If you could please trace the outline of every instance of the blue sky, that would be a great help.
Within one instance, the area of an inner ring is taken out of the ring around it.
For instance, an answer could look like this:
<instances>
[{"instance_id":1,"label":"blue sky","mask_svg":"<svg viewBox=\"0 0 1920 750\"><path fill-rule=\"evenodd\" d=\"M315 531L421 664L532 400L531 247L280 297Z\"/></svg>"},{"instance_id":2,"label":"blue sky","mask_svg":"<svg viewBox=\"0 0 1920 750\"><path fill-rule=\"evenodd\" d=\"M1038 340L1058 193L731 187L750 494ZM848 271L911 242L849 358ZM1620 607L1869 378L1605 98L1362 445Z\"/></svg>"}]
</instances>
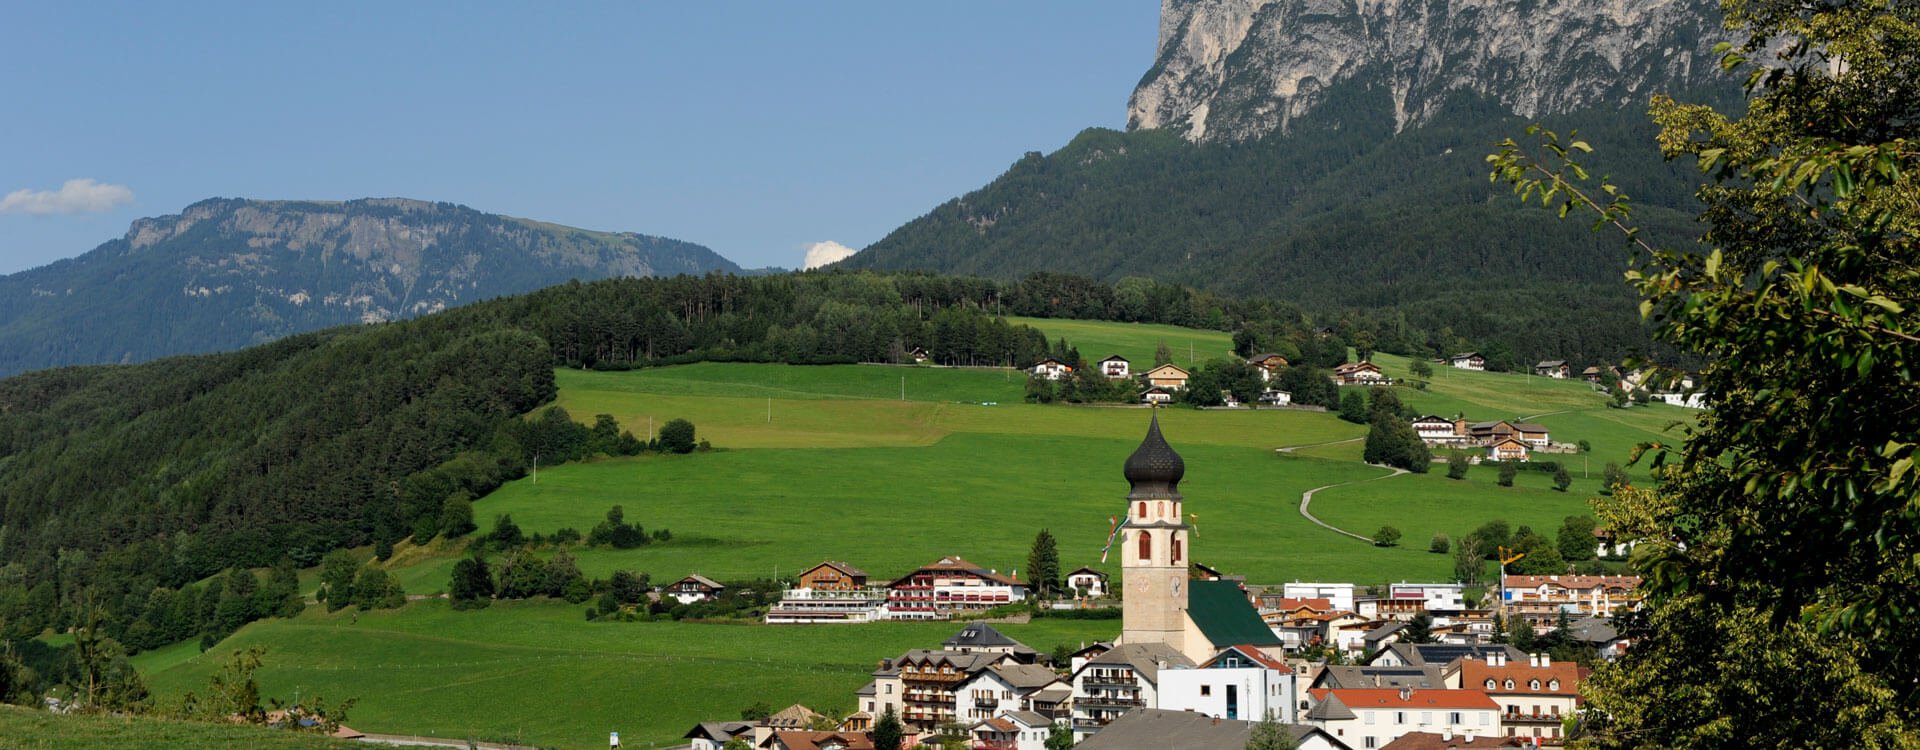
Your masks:
<instances>
[{"instance_id":1,"label":"blue sky","mask_svg":"<svg viewBox=\"0 0 1920 750\"><path fill-rule=\"evenodd\" d=\"M340 199L391 195L457 202L487 211L604 230L635 231L703 243L746 266L797 266L810 243L833 240L858 249L949 198L984 184L1027 151L1053 151L1086 126L1124 127L1127 95L1154 58L1159 6L1150 0L969 2L395 3L48 3L8 0L0 12L0 274L77 255L122 234L134 218L172 213L203 198Z\"/></svg>"}]
</instances>

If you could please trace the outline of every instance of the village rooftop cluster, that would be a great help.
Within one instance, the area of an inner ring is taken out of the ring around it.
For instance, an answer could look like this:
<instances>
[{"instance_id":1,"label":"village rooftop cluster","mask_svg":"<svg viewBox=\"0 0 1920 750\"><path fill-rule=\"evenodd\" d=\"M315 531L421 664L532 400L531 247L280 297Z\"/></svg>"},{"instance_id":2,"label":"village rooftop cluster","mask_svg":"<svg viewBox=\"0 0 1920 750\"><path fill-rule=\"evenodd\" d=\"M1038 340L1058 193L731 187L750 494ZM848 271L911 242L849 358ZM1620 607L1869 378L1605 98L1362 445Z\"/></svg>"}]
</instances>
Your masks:
<instances>
[{"instance_id":1,"label":"village rooftop cluster","mask_svg":"<svg viewBox=\"0 0 1920 750\"><path fill-rule=\"evenodd\" d=\"M1399 582L1371 595L1353 584L1300 582L1262 588L1195 562L1179 487L1185 463L1161 435L1157 419L1124 467L1131 489L1111 546L1122 556L1121 585L1112 588L1106 574L1085 566L1065 576L1071 596L1047 605L1060 608L1121 607L1121 631L1114 640L1087 644L1049 665L1047 656L975 618L1032 594L1024 581L951 555L891 581L876 582L849 562L825 561L806 571L765 617L768 623L862 623L893 619L963 619L946 642L897 654L877 654L871 681L854 693L855 712L831 719L798 704L758 720L700 722L685 734L695 750L716 750L733 741L771 750L869 750L878 724L897 721L909 747L959 739L974 750L1043 750L1050 735L1069 731L1079 748L1242 747L1260 721L1277 722L1306 750L1354 750L1559 745L1582 709L1580 687L1590 668L1499 641L1506 626L1554 629L1596 659L1615 659L1632 644L1612 625L1615 614L1638 607L1640 579L1633 576L1505 575L1483 605L1469 608L1463 584ZM668 588L685 603L706 594L682 581Z\"/></svg>"}]
</instances>

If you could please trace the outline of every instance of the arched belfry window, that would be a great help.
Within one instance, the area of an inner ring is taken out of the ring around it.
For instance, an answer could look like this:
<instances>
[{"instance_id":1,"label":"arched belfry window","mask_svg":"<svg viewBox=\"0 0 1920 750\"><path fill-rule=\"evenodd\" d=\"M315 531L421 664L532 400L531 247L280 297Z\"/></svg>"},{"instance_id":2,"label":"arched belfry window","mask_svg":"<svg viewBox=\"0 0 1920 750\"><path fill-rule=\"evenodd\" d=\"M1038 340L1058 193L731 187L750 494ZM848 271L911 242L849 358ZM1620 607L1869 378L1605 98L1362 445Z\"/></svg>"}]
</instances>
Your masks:
<instances>
[{"instance_id":1,"label":"arched belfry window","mask_svg":"<svg viewBox=\"0 0 1920 750\"><path fill-rule=\"evenodd\" d=\"M1147 504L1143 501L1137 504L1137 509L1136 514L1138 518L1145 518L1147 514Z\"/></svg>"},{"instance_id":2,"label":"arched belfry window","mask_svg":"<svg viewBox=\"0 0 1920 750\"><path fill-rule=\"evenodd\" d=\"M1180 539L1176 538L1171 541L1171 561L1176 564L1181 562L1182 556L1182 543Z\"/></svg>"},{"instance_id":3,"label":"arched belfry window","mask_svg":"<svg viewBox=\"0 0 1920 750\"><path fill-rule=\"evenodd\" d=\"M1151 561L1152 556L1152 546L1151 537L1149 533L1145 531L1140 531L1138 539L1139 552L1138 550L1139 559L1143 562Z\"/></svg>"}]
</instances>

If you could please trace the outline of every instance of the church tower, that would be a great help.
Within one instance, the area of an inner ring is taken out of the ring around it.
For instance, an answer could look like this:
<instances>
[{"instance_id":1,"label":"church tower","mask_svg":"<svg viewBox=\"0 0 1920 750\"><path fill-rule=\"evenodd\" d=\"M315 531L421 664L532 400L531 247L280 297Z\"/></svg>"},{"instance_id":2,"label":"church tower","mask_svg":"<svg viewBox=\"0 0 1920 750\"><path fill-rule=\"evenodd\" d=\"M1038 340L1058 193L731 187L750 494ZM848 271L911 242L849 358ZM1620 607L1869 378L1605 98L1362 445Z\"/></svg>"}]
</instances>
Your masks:
<instances>
[{"instance_id":1,"label":"church tower","mask_svg":"<svg viewBox=\"0 0 1920 750\"><path fill-rule=\"evenodd\" d=\"M1176 487L1184 474L1184 461L1163 439L1155 414L1143 443L1125 462L1124 473L1131 486L1123 530L1123 630L1121 644L1164 643L1178 651L1185 651L1188 601L1189 525L1183 521L1182 496Z\"/></svg>"}]
</instances>

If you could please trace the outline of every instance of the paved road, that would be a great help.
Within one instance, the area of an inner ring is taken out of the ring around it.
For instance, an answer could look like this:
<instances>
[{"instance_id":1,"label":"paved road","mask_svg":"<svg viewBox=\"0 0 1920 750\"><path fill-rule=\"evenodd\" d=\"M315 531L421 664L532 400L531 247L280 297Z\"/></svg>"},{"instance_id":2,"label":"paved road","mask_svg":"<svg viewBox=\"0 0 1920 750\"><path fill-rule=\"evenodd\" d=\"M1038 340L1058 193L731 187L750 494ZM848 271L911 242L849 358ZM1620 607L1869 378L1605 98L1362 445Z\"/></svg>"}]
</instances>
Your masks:
<instances>
[{"instance_id":1,"label":"paved road","mask_svg":"<svg viewBox=\"0 0 1920 750\"><path fill-rule=\"evenodd\" d=\"M1315 493L1325 489L1381 480L1408 474L1407 470L1376 465L1372 466L1389 469L1389 474L1360 481L1339 483L1313 488L1302 493L1299 511L1302 516L1313 523L1331 531L1373 544L1372 538L1361 534L1339 528L1325 522L1310 513L1310 504Z\"/></svg>"}]
</instances>

